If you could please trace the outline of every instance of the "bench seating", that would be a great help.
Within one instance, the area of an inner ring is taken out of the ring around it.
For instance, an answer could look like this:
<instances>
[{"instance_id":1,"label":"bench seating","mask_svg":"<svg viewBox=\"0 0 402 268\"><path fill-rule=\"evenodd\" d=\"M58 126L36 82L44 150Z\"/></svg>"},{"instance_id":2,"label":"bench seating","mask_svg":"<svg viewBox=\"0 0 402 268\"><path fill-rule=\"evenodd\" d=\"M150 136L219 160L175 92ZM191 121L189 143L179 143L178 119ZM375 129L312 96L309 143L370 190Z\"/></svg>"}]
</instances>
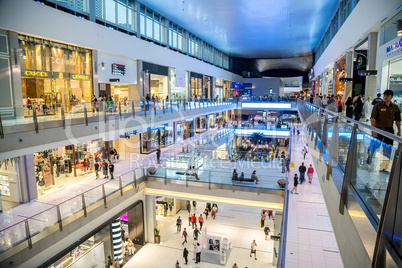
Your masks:
<instances>
[{"instance_id":1,"label":"bench seating","mask_svg":"<svg viewBox=\"0 0 402 268\"><path fill-rule=\"evenodd\" d=\"M185 181L186 177L188 179L192 179L196 180L195 176L191 175L189 174L191 173L187 173L183 171L177 171L176 174L176 176L177 174L179 179L184 179Z\"/></svg>"},{"instance_id":2,"label":"bench seating","mask_svg":"<svg viewBox=\"0 0 402 268\"><path fill-rule=\"evenodd\" d=\"M248 182L255 183L253 182L255 181L250 178L246 178L242 179L238 178L239 179L232 179L232 182Z\"/></svg>"}]
</instances>

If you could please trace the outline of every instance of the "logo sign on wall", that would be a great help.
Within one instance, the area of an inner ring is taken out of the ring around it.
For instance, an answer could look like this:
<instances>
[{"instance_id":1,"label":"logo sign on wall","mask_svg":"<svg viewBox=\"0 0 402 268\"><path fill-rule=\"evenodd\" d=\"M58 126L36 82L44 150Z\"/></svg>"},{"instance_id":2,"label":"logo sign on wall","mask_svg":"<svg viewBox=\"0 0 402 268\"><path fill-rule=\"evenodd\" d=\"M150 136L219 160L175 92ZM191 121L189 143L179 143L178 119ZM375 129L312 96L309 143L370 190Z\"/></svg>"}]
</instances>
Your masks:
<instances>
[{"instance_id":1,"label":"logo sign on wall","mask_svg":"<svg viewBox=\"0 0 402 268\"><path fill-rule=\"evenodd\" d=\"M400 40L394 43L387 47L386 53L387 51L387 56L395 54L396 52L401 50L402 48L402 37Z\"/></svg>"},{"instance_id":2,"label":"logo sign on wall","mask_svg":"<svg viewBox=\"0 0 402 268\"><path fill-rule=\"evenodd\" d=\"M185 81L186 71L184 69L176 68L176 87L185 87Z\"/></svg>"}]
</instances>

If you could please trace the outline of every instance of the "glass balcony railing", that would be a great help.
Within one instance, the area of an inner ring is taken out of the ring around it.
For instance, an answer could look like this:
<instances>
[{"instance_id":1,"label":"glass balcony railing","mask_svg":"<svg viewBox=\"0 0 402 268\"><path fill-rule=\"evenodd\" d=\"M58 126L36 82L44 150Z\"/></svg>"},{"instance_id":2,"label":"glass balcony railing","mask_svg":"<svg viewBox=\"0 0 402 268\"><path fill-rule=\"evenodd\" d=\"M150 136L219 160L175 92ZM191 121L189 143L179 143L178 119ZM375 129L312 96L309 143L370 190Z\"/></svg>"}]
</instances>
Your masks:
<instances>
[{"instance_id":1,"label":"glass balcony railing","mask_svg":"<svg viewBox=\"0 0 402 268\"><path fill-rule=\"evenodd\" d=\"M45 129L51 127L64 127L67 125L84 124L95 121L107 121L108 118L118 117L123 118L141 116L148 116L152 114L171 113L186 110L197 110L212 107L217 107L235 104L232 100L226 99L200 99L196 101L191 100L169 101L157 101L135 100L99 102L57 103L46 103L26 104L21 106L3 107L1 108L13 109L18 116L14 117L2 117L0 111L0 138L7 134L26 131L34 131L38 132L41 129ZM58 122L50 125L46 122ZM16 128L16 126L25 126L22 128Z\"/></svg>"}]
</instances>

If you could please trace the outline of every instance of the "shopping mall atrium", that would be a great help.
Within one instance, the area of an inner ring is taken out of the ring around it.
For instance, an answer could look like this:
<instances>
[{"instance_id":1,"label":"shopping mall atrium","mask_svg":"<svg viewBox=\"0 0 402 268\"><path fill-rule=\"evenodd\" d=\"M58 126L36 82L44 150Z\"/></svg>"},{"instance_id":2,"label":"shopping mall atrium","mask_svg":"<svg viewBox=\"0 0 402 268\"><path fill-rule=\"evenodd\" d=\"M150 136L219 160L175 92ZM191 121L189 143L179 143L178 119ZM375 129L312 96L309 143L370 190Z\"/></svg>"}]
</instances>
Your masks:
<instances>
[{"instance_id":1,"label":"shopping mall atrium","mask_svg":"<svg viewBox=\"0 0 402 268\"><path fill-rule=\"evenodd\" d=\"M0 267L157 268L164 267L199 268L326 267L367 268L402 267L402 141L401 137L402 79L402 2L398 0L169 0L0 0Z\"/></svg>"}]
</instances>

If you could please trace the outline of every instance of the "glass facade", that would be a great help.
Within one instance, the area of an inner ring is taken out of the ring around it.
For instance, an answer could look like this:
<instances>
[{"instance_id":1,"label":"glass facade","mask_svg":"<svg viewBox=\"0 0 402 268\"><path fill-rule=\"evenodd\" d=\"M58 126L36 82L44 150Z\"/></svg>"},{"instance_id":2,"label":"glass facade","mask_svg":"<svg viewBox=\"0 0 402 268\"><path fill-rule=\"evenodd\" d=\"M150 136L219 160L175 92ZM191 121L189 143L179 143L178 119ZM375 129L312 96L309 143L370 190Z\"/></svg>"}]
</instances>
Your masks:
<instances>
[{"instance_id":1,"label":"glass facade","mask_svg":"<svg viewBox=\"0 0 402 268\"><path fill-rule=\"evenodd\" d=\"M188 98L188 87L189 81L188 83L189 76L189 72L183 70L178 73L176 69L171 67L170 71L171 95L171 101L175 101Z\"/></svg>"},{"instance_id":2,"label":"glass facade","mask_svg":"<svg viewBox=\"0 0 402 268\"><path fill-rule=\"evenodd\" d=\"M141 35L142 35L157 41L163 44L166 44L166 40L167 28L165 24L165 18L156 13L152 10L148 8L141 4L140 11L140 31Z\"/></svg>"},{"instance_id":3,"label":"glass facade","mask_svg":"<svg viewBox=\"0 0 402 268\"><path fill-rule=\"evenodd\" d=\"M153 152L154 152L159 148L163 148L170 145L174 143L174 134L173 123L171 123L167 124L161 125L155 128L150 129L146 132L141 133L141 153L143 153L147 154Z\"/></svg>"},{"instance_id":4,"label":"glass facade","mask_svg":"<svg viewBox=\"0 0 402 268\"><path fill-rule=\"evenodd\" d=\"M28 98L31 98L32 104L51 103L71 103L90 102L93 96L92 81L92 51L87 49L64 44L56 43L49 41L26 36L19 36L19 53L21 72L23 100L25 105Z\"/></svg>"},{"instance_id":5,"label":"glass facade","mask_svg":"<svg viewBox=\"0 0 402 268\"><path fill-rule=\"evenodd\" d=\"M136 23L136 10L135 6L136 4L134 0L122 0L118 1L114 0L95 0L95 15L98 20L100 19L107 22L117 26L123 29L133 32L137 32Z\"/></svg>"}]
</instances>

